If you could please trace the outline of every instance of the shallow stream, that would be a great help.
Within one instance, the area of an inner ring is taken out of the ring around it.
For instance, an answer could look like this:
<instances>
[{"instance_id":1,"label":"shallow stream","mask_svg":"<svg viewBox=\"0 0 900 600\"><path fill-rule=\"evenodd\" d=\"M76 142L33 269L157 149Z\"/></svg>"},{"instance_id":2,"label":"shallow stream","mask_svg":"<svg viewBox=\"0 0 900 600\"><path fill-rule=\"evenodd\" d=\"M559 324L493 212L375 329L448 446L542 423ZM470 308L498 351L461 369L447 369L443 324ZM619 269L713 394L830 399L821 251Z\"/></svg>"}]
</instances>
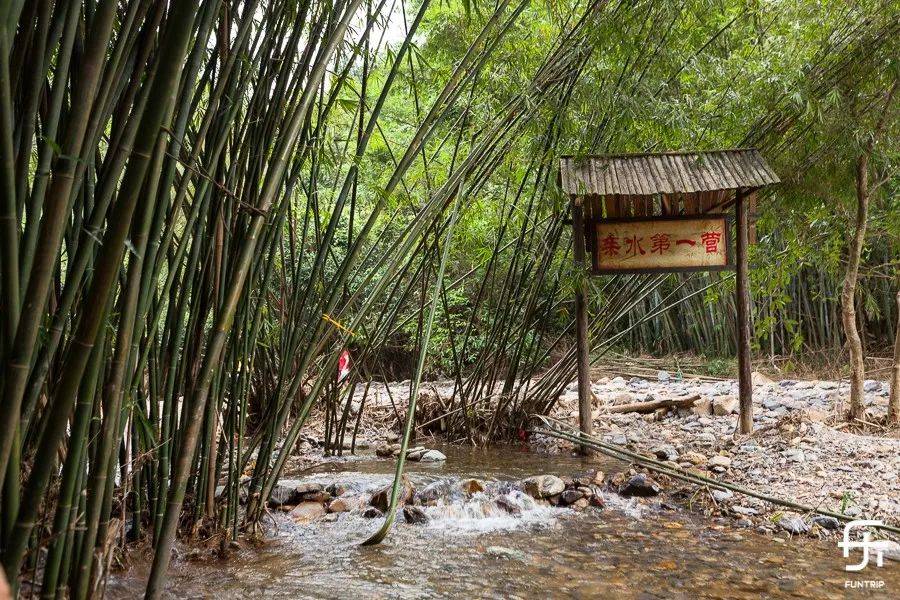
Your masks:
<instances>
[{"instance_id":1,"label":"shallow stream","mask_svg":"<svg viewBox=\"0 0 900 600\"><path fill-rule=\"evenodd\" d=\"M277 527L270 542L260 549L243 549L227 561L174 561L167 592L178 598L545 598L549 597L604 598L897 598L900 593L900 563L888 561L879 569L873 562L860 574L846 573L845 560L834 541L788 540L723 526L708 519L659 507L659 502L640 503L610 494L604 510L587 509L583 512L537 505L528 498L514 497L523 510L518 516L491 509L486 492L424 509L431 519L425 525L406 524L400 515L386 541L373 548L358 545L381 525L381 519L367 519L356 513L342 513L334 520L299 526L280 513L273 517ZM537 474L578 475L597 468L610 472L621 468L621 463L586 462L576 457L544 456L510 448L485 450L446 447L447 463L408 463L410 480L418 488L441 479L451 482L468 478L503 482ZM301 478L322 483L339 482L359 490L373 490L390 483L395 462L371 457L353 457L332 462ZM139 598L146 578L146 565L138 565L109 582L107 598ZM874 580L878 590L847 588Z\"/></svg>"}]
</instances>

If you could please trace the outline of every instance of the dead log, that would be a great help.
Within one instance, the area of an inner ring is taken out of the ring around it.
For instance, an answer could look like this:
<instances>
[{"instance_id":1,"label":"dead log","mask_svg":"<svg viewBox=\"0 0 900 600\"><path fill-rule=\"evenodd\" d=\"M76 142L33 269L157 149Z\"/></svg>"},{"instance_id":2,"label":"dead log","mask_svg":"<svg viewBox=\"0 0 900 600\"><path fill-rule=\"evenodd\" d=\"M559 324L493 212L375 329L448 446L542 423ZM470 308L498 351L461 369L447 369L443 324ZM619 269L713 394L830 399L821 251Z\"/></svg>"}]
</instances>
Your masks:
<instances>
[{"instance_id":1,"label":"dead log","mask_svg":"<svg viewBox=\"0 0 900 600\"><path fill-rule=\"evenodd\" d=\"M700 399L700 395L694 395L690 396L678 398L659 399L646 402L641 402L617 405L607 407L607 412L612 413L629 413L634 412L644 414L652 413L659 409L680 408L688 408L692 407L694 403Z\"/></svg>"}]
</instances>

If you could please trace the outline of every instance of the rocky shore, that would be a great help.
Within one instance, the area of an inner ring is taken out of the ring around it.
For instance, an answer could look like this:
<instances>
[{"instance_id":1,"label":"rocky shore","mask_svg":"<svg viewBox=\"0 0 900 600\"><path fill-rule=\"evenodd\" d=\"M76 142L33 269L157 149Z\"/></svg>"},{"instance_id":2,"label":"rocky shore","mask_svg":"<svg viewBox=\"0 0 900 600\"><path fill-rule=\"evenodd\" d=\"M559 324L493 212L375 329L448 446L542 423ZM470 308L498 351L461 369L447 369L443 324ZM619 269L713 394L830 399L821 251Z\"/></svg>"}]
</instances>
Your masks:
<instances>
[{"instance_id":1,"label":"rocky shore","mask_svg":"<svg viewBox=\"0 0 900 600\"><path fill-rule=\"evenodd\" d=\"M776 497L854 517L878 519L893 525L900 523L900 441L896 434L876 426L887 410L888 386L880 381L865 382L868 430L863 433L836 418L836 406L849 395L847 382L786 380L774 382L754 373L754 435L735 436L737 382L731 381L678 380L662 370L655 379L613 377L600 379L591 386L597 399L593 413L594 434L609 442L707 476L712 476ZM820 535L840 527L833 518L792 513L770 503L730 492L703 490L674 480L664 486L673 497L712 516L724 517L741 527L753 527L762 531ZM649 414L608 412L608 406L695 395L701 398L689 409L662 410ZM577 420L577 387L573 382L560 399L554 416L574 424ZM531 444L540 449L571 450L570 445L538 436Z\"/></svg>"}]
</instances>

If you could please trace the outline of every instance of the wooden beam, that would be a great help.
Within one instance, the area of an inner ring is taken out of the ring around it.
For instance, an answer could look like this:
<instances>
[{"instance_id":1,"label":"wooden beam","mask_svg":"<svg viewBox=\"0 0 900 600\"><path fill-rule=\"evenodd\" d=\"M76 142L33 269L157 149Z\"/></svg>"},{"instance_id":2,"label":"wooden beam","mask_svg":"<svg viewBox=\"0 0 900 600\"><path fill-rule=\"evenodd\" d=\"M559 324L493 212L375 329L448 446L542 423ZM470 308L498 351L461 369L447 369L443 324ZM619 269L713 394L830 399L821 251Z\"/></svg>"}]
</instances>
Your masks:
<instances>
[{"instance_id":1,"label":"wooden beam","mask_svg":"<svg viewBox=\"0 0 900 600\"><path fill-rule=\"evenodd\" d=\"M575 198L572 203L573 227L573 247L578 280L575 287L576 347L577 372L578 376L579 420L580 431L588 435L592 433L592 395L589 368L589 347L587 310L586 303L589 274L586 261L583 209L580 198ZM587 445L583 445L579 448L582 454L589 454L590 450Z\"/></svg>"},{"instance_id":2,"label":"wooden beam","mask_svg":"<svg viewBox=\"0 0 900 600\"><path fill-rule=\"evenodd\" d=\"M737 318L737 339L739 399L739 432L748 435L753 429L753 417L750 342L750 305L748 259L748 200L746 190L738 188L735 199L736 223L736 265L737 269L736 294Z\"/></svg>"}]
</instances>

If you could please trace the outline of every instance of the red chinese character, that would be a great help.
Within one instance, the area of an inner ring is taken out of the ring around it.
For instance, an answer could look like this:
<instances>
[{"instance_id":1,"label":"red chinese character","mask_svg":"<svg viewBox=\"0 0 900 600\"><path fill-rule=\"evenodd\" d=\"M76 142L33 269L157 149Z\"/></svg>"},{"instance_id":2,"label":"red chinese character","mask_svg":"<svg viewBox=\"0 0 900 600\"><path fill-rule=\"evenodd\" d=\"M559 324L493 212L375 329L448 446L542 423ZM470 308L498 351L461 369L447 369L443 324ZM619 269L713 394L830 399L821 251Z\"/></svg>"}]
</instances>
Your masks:
<instances>
[{"instance_id":1,"label":"red chinese character","mask_svg":"<svg viewBox=\"0 0 900 600\"><path fill-rule=\"evenodd\" d=\"M668 250L671 246L669 234L662 233L658 233L651 236L651 253L657 253L661 254Z\"/></svg>"},{"instance_id":2,"label":"red chinese character","mask_svg":"<svg viewBox=\"0 0 900 600\"><path fill-rule=\"evenodd\" d=\"M676 241L676 245L688 245L693 246L697 245L695 240L685 239L680 239Z\"/></svg>"},{"instance_id":3,"label":"red chinese character","mask_svg":"<svg viewBox=\"0 0 900 600\"><path fill-rule=\"evenodd\" d=\"M718 248L721 237L721 233L717 232L711 232L707 231L709 232L705 232L701 235L701 239L705 245L707 253L714 253L718 252Z\"/></svg>"},{"instance_id":4,"label":"red chinese character","mask_svg":"<svg viewBox=\"0 0 900 600\"><path fill-rule=\"evenodd\" d=\"M625 242L627 247L626 249L627 253L627 256L636 256L638 253L642 255L646 254L645 250L641 246L642 237L633 236L630 238L626 238Z\"/></svg>"},{"instance_id":5,"label":"red chinese character","mask_svg":"<svg viewBox=\"0 0 900 600\"><path fill-rule=\"evenodd\" d=\"M616 256L618 255L620 248L618 237L610 233L604 238L602 238L600 242L602 255L609 257Z\"/></svg>"}]
</instances>

